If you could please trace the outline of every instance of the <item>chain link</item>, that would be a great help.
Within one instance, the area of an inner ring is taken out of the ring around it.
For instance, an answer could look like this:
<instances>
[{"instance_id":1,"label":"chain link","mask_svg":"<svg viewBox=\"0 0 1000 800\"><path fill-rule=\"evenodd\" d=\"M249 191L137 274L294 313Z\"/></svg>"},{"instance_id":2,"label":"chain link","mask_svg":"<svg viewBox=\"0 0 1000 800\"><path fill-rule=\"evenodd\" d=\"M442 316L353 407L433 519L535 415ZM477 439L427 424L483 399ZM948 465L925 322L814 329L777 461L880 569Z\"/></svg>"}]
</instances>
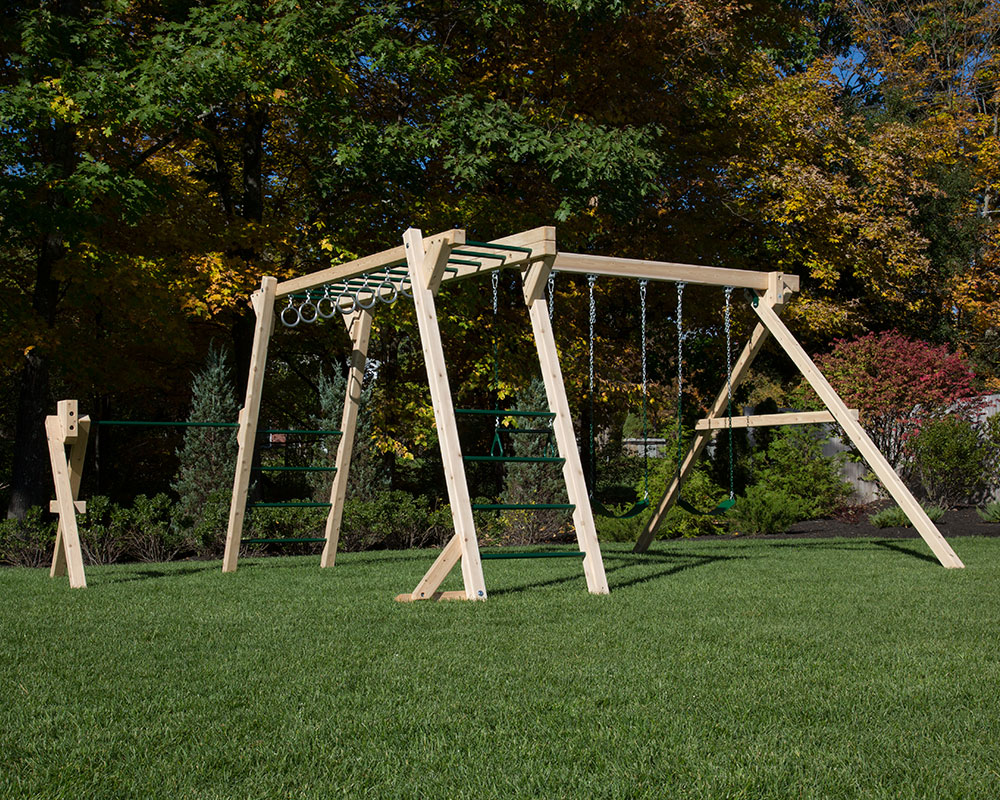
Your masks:
<instances>
[{"instance_id":1,"label":"chain link","mask_svg":"<svg viewBox=\"0 0 1000 800\"><path fill-rule=\"evenodd\" d=\"M682 281L676 284L677 299L676 318L677 340L677 467L679 476L683 457L682 446L682 405L683 383L683 344L684 340L683 321L683 296L685 285Z\"/></svg>"},{"instance_id":2,"label":"chain link","mask_svg":"<svg viewBox=\"0 0 1000 800\"><path fill-rule=\"evenodd\" d=\"M548 291L548 310L550 323L552 322L554 313L554 293L555 271L550 271L547 281Z\"/></svg>"},{"instance_id":3,"label":"chain link","mask_svg":"<svg viewBox=\"0 0 1000 800\"><path fill-rule=\"evenodd\" d=\"M587 275L589 296L589 320L588 353L589 398L590 414L589 435L591 492L594 492L596 475L595 440L595 429L594 422L595 404L594 391L595 385L594 362L594 335L596 319L596 304L594 291L597 275Z\"/></svg>"},{"instance_id":4,"label":"chain link","mask_svg":"<svg viewBox=\"0 0 1000 800\"><path fill-rule=\"evenodd\" d=\"M647 292L648 280L641 280L639 284L640 291L641 323L641 370L642 392L642 418L644 471L644 492L643 501L648 500L649 494L649 471L648 467L649 447L647 425L648 385L647 374Z\"/></svg>"}]
</instances>

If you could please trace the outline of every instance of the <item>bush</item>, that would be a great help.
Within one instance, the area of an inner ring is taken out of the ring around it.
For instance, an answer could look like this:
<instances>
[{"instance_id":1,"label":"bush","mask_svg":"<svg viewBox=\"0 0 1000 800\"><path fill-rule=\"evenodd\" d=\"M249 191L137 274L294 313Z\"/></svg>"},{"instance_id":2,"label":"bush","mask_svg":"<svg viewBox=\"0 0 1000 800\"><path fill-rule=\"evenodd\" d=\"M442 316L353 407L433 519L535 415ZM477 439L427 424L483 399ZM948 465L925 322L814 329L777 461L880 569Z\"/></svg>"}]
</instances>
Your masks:
<instances>
[{"instance_id":1,"label":"bush","mask_svg":"<svg viewBox=\"0 0 1000 800\"><path fill-rule=\"evenodd\" d=\"M87 512L78 516L78 524L81 548L85 563L89 564L104 565L120 562L128 550L125 519L121 508L113 503L107 496L97 495L87 500Z\"/></svg>"},{"instance_id":2,"label":"bush","mask_svg":"<svg viewBox=\"0 0 1000 800\"><path fill-rule=\"evenodd\" d=\"M984 478L987 467L986 445L981 441L973 424L964 418L949 416L927 422L908 442L909 460L908 471L930 502L951 506L971 500L975 494L985 488Z\"/></svg>"},{"instance_id":3,"label":"bush","mask_svg":"<svg viewBox=\"0 0 1000 800\"><path fill-rule=\"evenodd\" d=\"M173 501L167 494L160 493L150 498L145 495L139 495L135 498L131 509L121 509L121 525L127 541L128 559L146 562L163 562L172 560L184 552L194 552L200 549L190 536L179 530L172 522Z\"/></svg>"},{"instance_id":4,"label":"bush","mask_svg":"<svg viewBox=\"0 0 1000 800\"><path fill-rule=\"evenodd\" d=\"M23 519L12 519L0 520L0 564L29 567L40 567L50 564L54 546L56 526L55 521L43 519L43 508L35 506L28 509Z\"/></svg>"},{"instance_id":5,"label":"bush","mask_svg":"<svg viewBox=\"0 0 1000 800\"><path fill-rule=\"evenodd\" d=\"M977 513L984 522L996 523L1000 523L1000 501L994 501L989 503L983 508L977 509Z\"/></svg>"},{"instance_id":6,"label":"bush","mask_svg":"<svg viewBox=\"0 0 1000 800\"><path fill-rule=\"evenodd\" d=\"M869 517L869 521L873 526L878 528L901 527L912 527L910 520L899 506L891 506ZM945 512L942 507L922 505L925 512L932 522L939 521Z\"/></svg>"},{"instance_id":7,"label":"bush","mask_svg":"<svg viewBox=\"0 0 1000 800\"><path fill-rule=\"evenodd\" d=\"M755 535L776 534L785 532L792 524L810 516L807 504L799 497L779 489L772 489L760 483L748 488L744 496L739 498L736 504L728 515L727 522L731 531L736 534Z\"/></svg>"},{"instance_id":8,"label":"bush","mask_svg":"<svg viewBox=\"0 0 1000 800\"><path fill-rule=\"evenodd\" d=\"M840 477L840 467L844 457L827 457L822 455L823 429L804 426L790 426L774 434L766 450L753 456L751 469L755 479L754 485L795 499L800 519L812 519L827 516L843 506L850 495L852 487Z\"/></svg>"},{"instance_id":9,"label":"bush","mask_svg":"<svg viewBox=\"0 0 1000 800\"><path fill-rule=\"evenodd\" d=\"M453 532L450 508L446 506L438 509L431 509L425 496L415 497L401 490L387 490L376 493L368 500L348 499L345 504L339 550L403 549L444 545Z\"/></svg>"}]
</instances>

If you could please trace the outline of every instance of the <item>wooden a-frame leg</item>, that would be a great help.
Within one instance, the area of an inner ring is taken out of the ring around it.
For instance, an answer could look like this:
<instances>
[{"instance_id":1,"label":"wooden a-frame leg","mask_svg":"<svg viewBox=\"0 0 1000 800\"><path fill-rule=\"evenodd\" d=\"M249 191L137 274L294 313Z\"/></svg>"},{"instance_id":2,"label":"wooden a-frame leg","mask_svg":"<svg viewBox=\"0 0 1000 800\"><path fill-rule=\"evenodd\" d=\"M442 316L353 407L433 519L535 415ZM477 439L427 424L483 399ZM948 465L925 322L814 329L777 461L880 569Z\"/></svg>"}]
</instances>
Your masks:
<instances>
[{"instance_id":1,"label":"wooden a-frame leg","mask_svg":"<svg viewBox=\"0 0 1000 800\"><path fill-rule=\"evenodd\" d=\"M906 515L943 566L950 568L962 568L964 565L871 439L833 388L776 313L765 296L753 307L763 323L789 356L835 418L893 498Z\"/></svg>"},{"instance_id":2,"label":"wooden a-frame leg","mask_svg":"<svg viewBox=\"0 0 1000 800\"><path fill-rule=\"evenodd\" d=\"M70 447L68 466L71 494L74 501L74 507L79 494L90 431L91 423L88 417L79 418L77 438ZM63 531L63 524L61 514L57 527L53 558L49 576L54 577L64 576L67 572L66 556L62 541Z\"/></svg>"},{"instance_id":3,"label":"wooden a-frame leg","mask_svg":"<svg viewBox=\"0 0 1000 800\"><path fill-rule=\"evenodd\" d=\"M254 454L254 449L269 339L272 332L274 320L274 306L277 281L274 277L266 276L261 281L261 289L253 293L251 300L256 316L256 320L249 373L244 406L240 413L238 439L238 452L228 521L225 551L223 561L223 573L236 571Z\"/></svg>"},{"instance_id":4,"label":"wooden a-frame leg","mask_svg":"<svg viewBox=\"0 0 1000 800\"><path fill-rule=\"evenodd\" d=\"M47 416L45 422L46 433L59 517L59 530L61 534L57 539L51 574L59 574L60 553L64 561L71 588L86 588L86 581L76 517L75 492L72 485L70 468L67 462L66 445L66 438L57 416ZM77 457L82 465L82 453ZM77 480L77 491L80 484Z\"/></svg>"},{"instance_id":5,"label":"wooden a-frame leg","mask_svg":"<svg viewBox=\"0 0 1000 800\"><path fill-rule=\"evenodd\" d=\"M678 470L672 479L666 491L656 505L653 513L633 549L634 553L645 553L662 523L667 514L677 500L681 489L691 473L693 467L715 432L710 430L695 432L693 441ZM768 329L762 324L758 324L733 367L729 381L734 391L745 379L752 363L768 338ZM713 404L709 416L714 417L721 415L726 410L729 397L729 388L724 386Z\"/></svg>"},{"instance_id":6,"label":"wooden a-frame leg","mask_svg":"<svg viewBox=\"0 0 1000 800\"><path fill-rule=\"evenodd\" d=\"M564 458L563 471L570 503L574 505L573 518L580 550L586 554L583 563L588 589L592 594L607 594L609 590L578 449L553 333L545 299L539 298L529 303L529 312L550 409L555 413L553 427L560 456Z\"/></svg>"},{"instance_id":7,"label":"wooden a-frame leg","mask_svg":"<svg viewBox=\"0 0 1000 800\"><path fill-rule=\"evenodd\" d=\"M321 557L321 567L332 567L335 562L355 436L362 393L367 354L372 324L372 316L369 310L359 308L344 320L352 342L352 351L349 371L345 388L344 406L341 425L341 435L335 463L336 469L330 495L331 506L327 519L325 533L326 542Z\"/></svg>"},{"instance_id":8,"label":"wooden a-frame leg","mask_svg":"<svg viewBox=\"0 0 1000 800\"><path fill-rule=\"evenodd\" d=\"M487 596L471 504L457 428L433 294L423 278L426 272L424 264L425 252L421 230L410 228L403 236L416 314L430 390L453 520L461 554L461 563L466 599L484 600Z\"/></svg>"}]
</instances>

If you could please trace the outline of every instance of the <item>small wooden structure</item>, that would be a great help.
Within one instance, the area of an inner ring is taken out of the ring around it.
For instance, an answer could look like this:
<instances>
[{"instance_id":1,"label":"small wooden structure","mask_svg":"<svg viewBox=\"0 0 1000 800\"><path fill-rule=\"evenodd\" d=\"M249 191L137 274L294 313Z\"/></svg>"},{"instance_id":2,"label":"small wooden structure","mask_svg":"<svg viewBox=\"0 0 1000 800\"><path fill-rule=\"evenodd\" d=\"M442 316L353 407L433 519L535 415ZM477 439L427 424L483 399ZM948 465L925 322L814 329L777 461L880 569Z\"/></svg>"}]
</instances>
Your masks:
<instances>
[{"instance_id":1,"label":"small wooden structure","mask_svg":"<svg viewBox=\"0 0 1000 800\"><path fill-rule=\"evenodd\" d=\"M277 301L286 300L291 311L293 298L305 294L314 321L321 301L341 312L353 345L334 477L331 487L320 566L331 567L335 562L372 323L371 311L377 300L409 288L415 306L455 533L413 590L396 597L404 601L432 599L487 599L486 586L436 308L436 294L444 282L480 278L500 269L517 271L521 276L555 438L569 501L588 590L596 595L609 592L544 291L550 272L632 278L641 280L748 289L759 321L707 416L696 425L693 443L634 548L644 553L713 434L727 428L837 421L944 567L964 566L843 402L781 320L778 313L800 285L797 276L716 267L559 252L553 227L542 227L486 242L468 241L464 230L456 229L426 237L417 229L408 229L398 247L283 282L266 275L250 300L257 318L244 405L239 415L239 444L222 571L233 572L237 567L251 475L269 341L274 329ZM786 352L828 408L823 412L726 418L730 390L740 384L769 336ZM72 586L85 586L75 521L75 501L86 438L84 421L72 428L75 403L63 401L58 415L47 419L61 533L53 563L53 575L68 564ZM439 592L443 579L460 563L464 590ZM349 291L330 292L330 286L354 287ZM323 291L320 301L309 300L312 291ZM74 445L68 461L65 455L65 444Z\"/></svg>"},{"instance_id":2,"label":"small wooden structure","mask_svg":"<svg viewBox=\"0 0 1000 800\"><path fill-rule=\"evenodd\" d=\"M77 500L80 487L90 428L90 418L78 416L78 404L76 400L61 400L57 406L57 414L45 417L45 427L56 498L50 505L50 511L59 515L50 576L55 577L68 574L71 588L86 588L86 582L76 515L86 511L86 503Z\"/></svg>"}]
</instances>

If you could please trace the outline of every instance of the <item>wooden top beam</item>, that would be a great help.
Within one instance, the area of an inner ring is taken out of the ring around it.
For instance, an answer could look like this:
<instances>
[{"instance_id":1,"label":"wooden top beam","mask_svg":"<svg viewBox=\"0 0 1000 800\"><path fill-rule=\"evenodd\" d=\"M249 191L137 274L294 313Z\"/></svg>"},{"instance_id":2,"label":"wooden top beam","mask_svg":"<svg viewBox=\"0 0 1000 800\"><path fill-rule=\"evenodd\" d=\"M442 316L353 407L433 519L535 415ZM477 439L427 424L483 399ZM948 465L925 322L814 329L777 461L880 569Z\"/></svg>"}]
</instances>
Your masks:
<instances>
[{"instance_id":1,"label":"wooden top beam","mask_svg":"<svg viewBox=\"0 0 1000 800\"><path fill-rule=\"evenodd\" d=\"M560 252L556 256L553 269L563 273L591 274L639 279L742 288L765 292L769 289L768 272L762 272L688 264ZM781 273L781 278L787 290L799 291L799 276Z\"/></svg>"},{"instance_id":2,"label":"wooden top beam","mask_svg":"<svg viewBox=\"0 0 1000 800\"><path fill-rule=\"evenodd\" d=\"M342 281L392 266L406 264L405 246L400 246L309 274L278 283L276 290L276 299L331 283ZM426 246L439 239L448 245L462 245L465 240L465 230L454 229L424 239Z\"/></svg>"}]
</instances>

